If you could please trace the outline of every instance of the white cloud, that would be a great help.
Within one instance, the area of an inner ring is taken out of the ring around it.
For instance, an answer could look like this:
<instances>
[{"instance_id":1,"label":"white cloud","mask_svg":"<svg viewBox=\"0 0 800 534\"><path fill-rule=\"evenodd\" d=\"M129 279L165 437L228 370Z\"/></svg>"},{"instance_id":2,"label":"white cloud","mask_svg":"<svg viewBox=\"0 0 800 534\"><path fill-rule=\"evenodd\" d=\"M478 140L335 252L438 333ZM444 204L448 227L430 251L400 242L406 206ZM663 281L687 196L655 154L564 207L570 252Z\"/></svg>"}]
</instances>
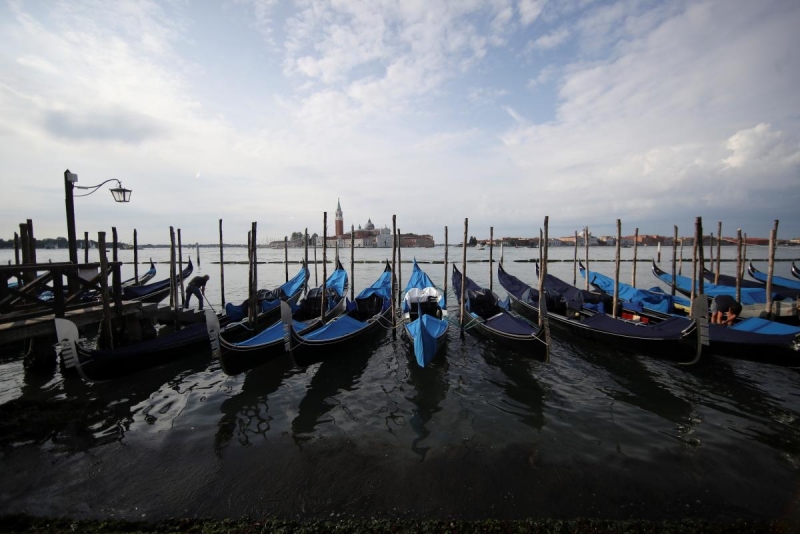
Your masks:
<instances>
[{"instance_id":1,"label":"white cloud","mask_svg":"<svg viewBox=\"0 0 800 534\"><path fill-rule=\"evenodd\" d=\"M537 20L547 3L547 0L519 0L518 7L521 22L523 26L527 26Z\"/></svg>"},{"instance_id":2,"label":"white cloud","mask_svg":"<svg viewBox=\"0 0 800 534\"><path fill-rule=\"evenodd\" d=\"M726 147L732 153L722 161L725 167L737 169L752 164L764 163L796 165L800 164L800 146L795 141L794 146L787 145L784 141L782 132L772 130L771 125L762 123L750 129L738 131L727 140Z\"/></svg>"},{"instance_id":3,"label":"white cloud","mask_svg":"<svg viewBox=\"0 0 800 534\"><path fill-rule=\"evenodd\" d=\"M565 42L569 38L570 34L569 29L562 27L539 37L531 42L528 46L531 50L549 50L559 46Z\"/></svg>"}]
</instances>

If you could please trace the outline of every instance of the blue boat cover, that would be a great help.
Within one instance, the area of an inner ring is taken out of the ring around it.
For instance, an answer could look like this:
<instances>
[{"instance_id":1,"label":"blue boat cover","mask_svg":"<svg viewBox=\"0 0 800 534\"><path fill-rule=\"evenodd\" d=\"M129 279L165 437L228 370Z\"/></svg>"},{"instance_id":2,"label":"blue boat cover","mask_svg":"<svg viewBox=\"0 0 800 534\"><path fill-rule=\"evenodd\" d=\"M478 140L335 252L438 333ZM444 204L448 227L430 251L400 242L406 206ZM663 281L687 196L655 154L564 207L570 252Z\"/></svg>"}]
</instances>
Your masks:
<instances>
[{"instance_id":1,"label":"blue boat cover","mask_svg":"<svg viewBox=\"0 0 800 534\"><path fill-rule=\"evenodd\" d=\"M131 300L145 297L153 293L169 288L170 284L170 278L168 277L165 279L154 283L137 286L127 286L122 288L122 300ZM185 279L192 274L193 269L193 265L190 257L187 267L182 271L181 278L177 279L179 284L181 279Z\"/></svg>"},{"instance_id":2,"label":"blue boat cover","mask_svg":"<svg viewBox=\"0 0 800 534\"><path fill-rule=\"evenodd\" d=\"M413 341L414 352L417 362L421 367L425 367L433 358L437 352L438 339L445 334L448 328L448 322L428 314L423 315L405 326Z\"/></svg>"},{"instance_id":3,"label":"blue boat cover","mask_svg":"<svg viewBox=\"0 0 800 534\"><path fill-rule=\"evenodd\" d=\"M236 343L231 344L239 347L256 346L272 343L284 339L284 327L283 322L279 321L250 338L246 340ZM295 330L301 331L308 327L308 322L297 321L293 321L292 325Z\"/></svg>"},{"instance_id":4,"label":"blue boat cover","mask_svg":"<svg viewBox=\"0 0 800 534\"><path fill-rule=\"evenodd\" d=\"M303 339L322 341L332 340L352 334L367 327L369 323L360 321L348 315L341 315L336 319L328 323L322 327L307 334L303 335Z\"/></svg>"},{"instance_id":5,"label":"blue boat cover","mask_svg":"<svg viewBox=\"0 0 800 534\"><path fill-rule=\"evenodd\" d=\"M764 289L754 288L741 288L741 305L766 304L766 293ZM704 281L704 292L709 299L719 295L728 295L734 298L736 297L736 288L731 286L715 285ZM676 289L686 292L691 292L692 282L690 278L684 276L676 275ZM671 273L662 272L658 277L661 281L670 286L672 283L672 277ZM696 281L695 288L699 288L699 281Z\"/></svg>"},{"instance_id":6,"label":"blue boat cover","mask_svg":"<svg viewBox=\"0 0 800 534\"><path fill-rule=\"evenodd\" d=\"M529 336L533 336L538 333L539 329L523 319L515 317L509 313L501 313L485 321L484 325L489 328L505 333L517 335Z\"/></svg>"},{"instance_id":7,"label":"blue boat cover","mask_svg":"<svg viewBox=\"0 0 800 534\"><path fill-rule=\"evenodd\" d=\"M628 303L638 305L642 308L666 314L671 314L675 312L675 303L685 306L690 306L690 300L679 296L674 297L656 288L648 290L639 289L627 284L619 283L619 299ZM609 277L593 271L589 271L589 282L602 291L613 296L614 290L614 281ZM626 304L625 308L637 311L642 311ZM581 276L585 277L585 268L580 268Z\"/></svg>"},{"instance_id":8,"label":"blue boat cover","mask_svg":"<svg viewBox=\"0 0 800 534\"><path fill-rule=\"evenodd\" d=\"M376 295L385 299L391 299L392 275L391 269L389 268L387 262L387 267L378 279L371 285L358 294L357 299L361 299Z\"/></svg>"},{"instance_id":9,"label":"blue boat cover","mask_svg":"<svg viewBox=\"0 0 800 534\"><path fill-rule=\"evenodd\" d=\"M262 313L268 311L279 306L281 298L290 298L304 288L307 283L309 271L304 262L297 274L291 279L273 290L260 290L259 300ZM247 316L248 300L246 299L239 305L227 303L225 307L226 313L232 322L236 322L241 320Z\"/></svg>"},{"instance_id":10,"label":"blue boat cover","mask_svg":"<svg viewBox=\"0 0 800 534\"><path fill-rule=\"evenodd\" d=\"M437 288L429 277L418 265L414 257L412 272L408 282L404 291L406 293L410 290L416 288L421 290L430 287ZM442 294L438 301L439 307L444 309L446 305L443 291ZM403 306L403 311L405 312L409 311L407 304L404 299Z\"/></svg>"},{"instance_id":11,"label":"blue boat cover","mask_svg":"<svg viewBox=\"0 0 800 534\"><path fill-rule=\"evenodd\" d=\"M768 320L761 318L754 318L748 318L730 327L732 329L741 331L780 335L786 334L795 335L800 333L800 327L793 326L786 324Z\"/></svg>"},{"instance_id":12,"label":"blue boat cover","mask_svg":"<svg viewBox=\"0 0 800 534\"><path fill-rule=\"evenodd\" d=\"M794 280L773 275L772 280L773 286L779 286L783 288L788 288L794 290L800 290L800 280ZM754 279L764 284L766 284L768 278L768 274L759 271L751 267L749 273Z\"/></svg>"}]
</instances>

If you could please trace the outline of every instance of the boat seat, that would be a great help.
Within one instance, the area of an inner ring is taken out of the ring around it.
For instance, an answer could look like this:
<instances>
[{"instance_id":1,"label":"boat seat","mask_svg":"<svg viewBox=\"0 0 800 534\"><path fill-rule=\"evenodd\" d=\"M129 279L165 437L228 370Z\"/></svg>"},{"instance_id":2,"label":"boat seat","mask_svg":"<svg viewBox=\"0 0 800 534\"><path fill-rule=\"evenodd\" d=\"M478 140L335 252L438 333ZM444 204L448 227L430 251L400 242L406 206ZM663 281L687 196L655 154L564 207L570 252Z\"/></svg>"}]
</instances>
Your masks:
<instances>
[{"instance_id":1,"label":"boat seat","mask_svg":"<svg viewBox=\"0 0 800 534\"><path fill-rule=\"evenodd\" d=\"M366 298L356 299L357 314L359 319L363 321L368 319L378 314L382 311L383 299L379 296L374 294Z\"/></svg>"}]
</instances>

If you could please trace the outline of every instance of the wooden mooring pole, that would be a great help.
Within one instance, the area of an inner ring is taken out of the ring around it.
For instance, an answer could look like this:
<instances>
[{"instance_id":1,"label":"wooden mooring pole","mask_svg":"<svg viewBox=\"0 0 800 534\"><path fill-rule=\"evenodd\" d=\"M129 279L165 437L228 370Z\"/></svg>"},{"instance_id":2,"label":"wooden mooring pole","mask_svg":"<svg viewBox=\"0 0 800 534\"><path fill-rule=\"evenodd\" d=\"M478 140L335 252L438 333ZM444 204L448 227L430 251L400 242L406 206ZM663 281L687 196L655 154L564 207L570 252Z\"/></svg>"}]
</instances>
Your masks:
<instances>
[{"instance_id":1,"label":"wooden mooring pole","mask_svg":"<svg viewBox=\"0 0 800 534\"><path fill-rule=\"evenodd\" d=\"M674 225L673 247L672 262L672 281L671 294L674 298L676 292L675 288L676 282L676 256L677 252L678 230L678 226Z\"/></svg>"},{"instance_id":2,"label":"wooden mooring pole","mask_svg":"<svg viewBox=\"0 0 800 534\"><path fill-rule=\"evenodd\" d=\"M138 270L138 244L137 231L138 230L134 229L133 234L133 248L134 278L134 282L137 286L139 281Z\"/></svg>"},{"instance_id":3,"label":"wooden mooring pole","mask_svg":"<svg viewBox=\"0 0 800 534\"><path fill-rule=\"evenodd\" d=\"M615 264L614 291L612 303L612 317L617 318L617 309L619 302L619 282L620 260L620 256L621 248L620 244L621 238L621 219L616 219L616 234L615 257Z\"/></svg>"},{"instance_id":4,"label":"wooden mooring pole","mask_svg":"<svg viewBox=\"0 0 800 534\"><path fill-rule=\"evenodd\" d=\"M720 266L721 258L721 251L722 229L722 221L718 221L717 244L717 255L715 275L714 283L719 284L720 271L721 265Z\"/></svg>"},{"instance_id":5,"label":"wooden mooring pole","mask_svg":"<svg viewBox=\"0 0 800 534\"><path fill-rule=\"evenodd\" d=\"M219 218L219 246L220 268L220 284L221 302L221 306L224 310L225 307L224 274L224 264L223 241L223 220Z\"/></svg>"},{"instance_id":6,"label":"wooden mooring pole","mask_svg":"<svg viewBox=\"0 0 800 534\"><path fill-rule=\"evenodd\" d=\"M101 290L101 298L103 310L103 332L104 348L112 349L114 346L110 306L109 301L108 282L107 278L108 268L108 263L106 253L105 232L98 232L98 242L100 261L100 272L99 279Z\"/></svg>"},{"instance_id":7,"label":"wooden mooring pole","mask_svg":"<svg viewBox=\"0 0 800 534\"><path fill-rule=\"evenodd\" d=\"M766 286L766 310L769 319L773 317L773 298L772 293L774 270L775 255L777 243L777 236L779 221L775 219L774 226L770 233L769 246L769 259Z\"/></svg>"},{"instance_id":8,"label":"wooden mooring pole","mask_svg":"<svg viewBox=\"0 0 800 534\"><path fill-rule=\"evenodd\" d=\"M398 264L397 277L397 300L398 312L402 305L402 272L401 241L401 231L398 227L397 234L397 260Z\"/></svg>"},{"instance_id":9,"label":"wooden mooring pole","mask_svg":"<svg viewBox=\"0 0 800 534\"><path fill-rule=\"evenodd\" d=\"M284 256L285 276L285 280L287 283L289 279L288 258L288 236L284 236Z\"/></svg>"},{"instance_id":10,"label":"wooden mooring pole","mask_svg":"<svg viewBox=\"0 0 800 534\"><path fill-rule=\"evenodd\" d=\"M489 253L489 290L492 291L493 289L493 258L492 254L493 250L493 227L490 227Z\"/></svg>"},{"instance_id":11,"label":"wooden mooring pole","mask_svg":"<svg viewBox=\"0 0 800 534\"><path fill-rule=\"evenodd\" d=\"M326 267L327 255L327 212L324 212L323 217L323 227L322 266L323 270L322 281L322 290L320 298L321 300L320 304L321 312L321 319L324 323L326 296L327 266Z\"/></svg>"},{"instance_id":12,"label":"wooden mooring pole","mask_svg":"<svg viewBox=\"0 0 800 534\"><path fill-rule=\"evenodd\" d=\"M185 302L185 282L182 275L183 270L182 255L182 247L181 230L180 227L177 231L177 240L178 262L178 269L179 285L180 289L181 305Z\"/></svg>"},{"instance_id":13,"label":"wooden mooring pole","mask_svg":"<svg viewBox=\"0 0 800 534\"><path fill-rule=\"evenodd\" d=\"M447 293L448 283L448 228L446 225L444 228L444 244L445 248L444 255L444 282L443 289L445 300L445 310L446 308Z\"/></svg>"},{"instance_id":14,"label":"wooden mooring pole","mask_svg":"<svg viewBox=\"0 0 800 534\"><path fill-rule=\"evenodd\" d=\"M351 271L351 278L350 285L351 301L355 301L354 271L354 254L355 248L354 244L355 238L354 229L354 225L351 225L351 241L350 245L351 259L350 265Z\"/></svg>"},{"instance_id":15,"label":"wooden mooring pole","mask_svg":"<svg viewBox=\"0 0 800 534\"><path fill-rule=\"evenodd\" d=\"M392 327L392 336L394 340L396 337L397 305L399 304L395 301L396 296L396 256L398 243L397 242L397 237L396 214L392 214L392 233L393 237L392 250L392 267L391 290Z\"/></svg>"},{"instance_id":16,"label":"wooden mooring pole","mask_svg":"<svg viewBox=\"0 0 800 534\"><path fill-rule=\"evenodd\" d=\"M631 285L636 288L637 257L638 249L638 243L639 229L636 227L634 237L633 254L632 277L632 281Z\"/></svg>"},{"instance_id":17,"label":"wooden mooring pole","mask_svg":"<svg viewBox=\"0 0 800 534\"><path fill-rule=\"evenodd\" d=\"M464 223L464 230L462 250L462 277L460 291L460 315L461 333L462 339L464 334L465 320L465 307L466 285L466 280L467 274L466 270L467 264L467 250L468 228L468 218L465 218Z\"/></svg>"},{"instance_id":18,"label":"wooden mooring pole","mask_svg":"<svg viewBox=\"0 0 800 534\"><path fill-rule=\"evenodd\" d=\"M741 297L742 265L743 261L742 254L742 244L743 246L742 233L741 228L737 228L737 265L736 288L736 298L737 302L741 302Z\"/></svg>"}]
</instances>

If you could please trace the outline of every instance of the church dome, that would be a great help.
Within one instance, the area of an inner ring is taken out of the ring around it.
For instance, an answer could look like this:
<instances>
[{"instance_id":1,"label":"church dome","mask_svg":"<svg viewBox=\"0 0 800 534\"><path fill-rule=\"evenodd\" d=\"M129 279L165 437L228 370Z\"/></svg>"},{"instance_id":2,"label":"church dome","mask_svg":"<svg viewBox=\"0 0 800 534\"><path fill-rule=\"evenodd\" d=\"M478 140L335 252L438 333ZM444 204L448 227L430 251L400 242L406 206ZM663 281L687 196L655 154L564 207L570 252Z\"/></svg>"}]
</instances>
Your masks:
<instances>
[{"instance_id":1,"label":"church dome","mask_svg":"<svg viewBox=\"0 0 800 534\"><path fill-rule=\"evenodd\" d=\"M368 219L368 223L365 226L365 230L374 230L374 225L371 221L371 219Z\"/></svg>"}]
</instances>

